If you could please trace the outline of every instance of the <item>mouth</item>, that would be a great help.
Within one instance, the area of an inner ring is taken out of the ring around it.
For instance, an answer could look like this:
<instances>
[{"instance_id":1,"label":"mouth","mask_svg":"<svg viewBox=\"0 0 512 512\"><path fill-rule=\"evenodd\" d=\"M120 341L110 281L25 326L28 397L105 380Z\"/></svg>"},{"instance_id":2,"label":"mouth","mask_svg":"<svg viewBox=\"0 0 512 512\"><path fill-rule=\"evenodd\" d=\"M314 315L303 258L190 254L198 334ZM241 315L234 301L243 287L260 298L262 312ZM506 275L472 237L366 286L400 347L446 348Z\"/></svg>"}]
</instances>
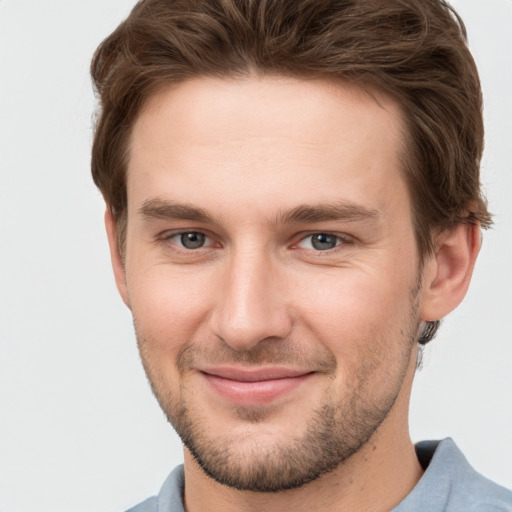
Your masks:
<instances>
[{"instance_id":1,"label":"mouth","mask_svg":"<svg viewBox=\"0 0 512 512\"><path fill-rule=\"evenodd\" d=\"M277 367L269 367L252 369L229 367L201 368L199 372L213 391L222 398L236 405L259 406L270 403L293 392L314 375L314 371Z\"/></svg>"}]
</instances>

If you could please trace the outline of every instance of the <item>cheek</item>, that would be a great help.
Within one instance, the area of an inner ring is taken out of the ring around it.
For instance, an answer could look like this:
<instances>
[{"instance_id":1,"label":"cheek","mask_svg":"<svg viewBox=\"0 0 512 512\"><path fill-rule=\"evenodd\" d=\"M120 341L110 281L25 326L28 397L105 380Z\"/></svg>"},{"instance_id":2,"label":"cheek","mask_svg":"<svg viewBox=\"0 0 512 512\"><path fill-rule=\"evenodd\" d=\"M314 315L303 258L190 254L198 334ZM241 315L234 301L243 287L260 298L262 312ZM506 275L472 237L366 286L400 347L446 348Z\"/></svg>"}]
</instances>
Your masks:
<instances>
[{"instance_id":1,"label":"cheek","mask_svg":"<svg viewBox=\"0 0 512 512\"><path fill-rule=\"evenodd\" d=\"M145 341L151 344L152 350L158 352L161 357L174 355L179 349L193 337L198 327L202 324L206 311L207 295L200 275L190 273L180 273L172 272L170 267L163 265L157 266L143 271L128 275L128 288L130 296L131 307L139 336L143 337Z\"/></svg>"},{"instance_id":2,"label":"cheek","mask_svg":"<svg viewBox=\"0 0 512 512\"><path fill-rule=\"evenodd\" d=\"M199 337L197 333L203 323L204 310L195 280L169 275L169 269L162 266L140 274L131 275L128 284L132 311L140 354L144 366L155 393L165 410L174 410L165 403L177 395L180 384L180 374L177 363L180 351L193 339Z\"/></svg>"},{"instance_id":3,"label":"cheek","mask_svg":"<svg viewBox=\"0 0 512 512\"><path fill-rule=\"evenodd\" d=\"M356 377L362 366L369 366L369 372L387 363L394 357L400 357L408 350L410 337L416 323L410 312L413 311L411 289L415 276L406 276L391 272L378 274L353 268L351 269L337 269L337 279L316 278L302 283L298 291L297 300L302 304L301 313L302 322L310 336L323 344L336 358L339 372L343 378L352 379Z\"/></svg>"},{"instance_id":4,"label":"cheek","mask_svg":"<svg viewBox=\"0 0 512 512\"><path fill-rule=\"evenodd\" d=\"M394 319L409 311L411 300L411 291L414 277L405 276L398 271L394 277L393 272L374 273L352 268L338 270L330 276L319 274L312 276L308 279L302 278L299 286L295 288L296 302L308 318L321 320L322 324L328 327L361 329L361 325L369 325L386 318Z\"/></svg>"}]
</instances>

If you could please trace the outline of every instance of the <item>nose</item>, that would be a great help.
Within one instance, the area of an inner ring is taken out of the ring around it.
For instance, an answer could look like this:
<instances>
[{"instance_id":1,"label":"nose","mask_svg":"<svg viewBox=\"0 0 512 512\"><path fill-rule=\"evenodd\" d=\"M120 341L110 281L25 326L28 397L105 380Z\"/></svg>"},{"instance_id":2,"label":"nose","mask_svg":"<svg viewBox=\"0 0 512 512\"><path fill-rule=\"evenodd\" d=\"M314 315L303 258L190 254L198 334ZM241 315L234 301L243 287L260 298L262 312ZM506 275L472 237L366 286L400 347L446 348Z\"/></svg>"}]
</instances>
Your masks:
<instances>
[{"instance_id":1,"label":"nose","mask_svg":"<svg viewBox=\"0 0 512 512\"><path fill-rule=\"evenodd\" d=\"M278 267L278 263L272 263L270 259L263 254L254 250L237 253L233 255L226 264L223 274L221 288L216 299L214 310L211 318L214 333L235 350L249 350L262 341L272 339L279 340L288 336L292 328L292 320L291 313L283 284L283 276Z\"/></svg>"}]
</instances>

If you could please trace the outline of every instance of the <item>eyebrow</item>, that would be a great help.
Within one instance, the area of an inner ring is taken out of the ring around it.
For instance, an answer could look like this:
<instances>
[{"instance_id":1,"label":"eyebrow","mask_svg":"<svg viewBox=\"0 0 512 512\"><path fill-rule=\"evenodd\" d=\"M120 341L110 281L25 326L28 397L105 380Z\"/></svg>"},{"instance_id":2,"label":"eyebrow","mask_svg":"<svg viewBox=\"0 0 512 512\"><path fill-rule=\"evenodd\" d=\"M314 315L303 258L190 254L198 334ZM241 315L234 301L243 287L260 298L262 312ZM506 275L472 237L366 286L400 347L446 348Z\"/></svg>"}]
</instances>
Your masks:
<instances>
[{"instance_id":1,"label":"eyebrow","mask_svg":"<svg viewBox=\"0 0 512 512\"><path fill-rule=\"evenodd\" d=\"M354 221L362 221L370 219L379 219L380 211L352 203L341 202L343 203L312 205L300 205L290 210L278 213L272 224L293 224L322 222L342 220L347 222ZM204 209L185 204L155 198L144 201L139 209L139 214L146 220L160 219L165 220L185 220L208 223L215 223L214 216Z\"/></svg>"},{"instance_id":2,"label":"eyebrow","mask_svg":"<svg viewBox=\"0 0 512 512\"><path fill-rule=\"evenodd\" d=\"M146 220L158 219L165 220L177 219L209 223L213 222L213 217L206 210L188 205L175 203L159 199L151 199L143 202L139 210L139 214Z\"/></svg>"},{"instance_id":3,"label":"eyebrow","mask_svg":"<svg viewBox=\"0 0 512 512\"><path fill-rule=\"evenodd\" d=\"M278 221L284 224L293 223L308 223L343 220L344 221L361 221L369 219L377 219L381 216L378 210L367 208L356 204L343 202L343 203L312 205L302 205L282 213L278 217Z\"/></svg>"}]
</instances>

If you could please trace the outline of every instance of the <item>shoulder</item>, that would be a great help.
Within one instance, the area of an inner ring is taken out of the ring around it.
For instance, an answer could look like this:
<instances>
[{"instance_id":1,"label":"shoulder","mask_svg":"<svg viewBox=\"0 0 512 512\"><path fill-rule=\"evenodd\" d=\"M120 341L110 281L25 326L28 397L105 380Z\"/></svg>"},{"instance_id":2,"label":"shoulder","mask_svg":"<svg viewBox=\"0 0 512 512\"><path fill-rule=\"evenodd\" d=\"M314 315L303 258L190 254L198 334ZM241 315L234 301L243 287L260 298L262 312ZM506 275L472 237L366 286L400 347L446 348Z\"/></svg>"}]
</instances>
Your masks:
<instances>
[{"instance_id":1,"label":"shoulder","mask_svg":"<svg viewBox=\"0 0 512 512\"><path fill-rule=\"evenodd\" d=\"M512 512L512 491L509 490L491 481L479 474L475 472L475 476L462 483L457 501L464 503L466 507L467 512Z\"/></svg>"},{"instance_id":2,"label":"shoulder","mask_svg":"<svg viewBox=\"0 0 512 512\"><path fill-rule=\"evenodd\" d=\"M126 512L184 512L183 501L184 475L183 466L179 465L169 475L162 486L158 495L149 498Z\"/></svg>"},{"instance_id":3,"label":"shoulder","mask_svg":"<svg viewBox=\"0 0 512 512\"><path fill-rule=\"evenodd\" d=\"M452 439L446 439L442 441L427 441L416 444L416 448L418 459L424 468L425 473L414 489L393 512L408 512L418 510L428 510L432 512L512 512L512 492L482 476L472 467Z\"/></svg>"},{"instance_id":4,"label":"shoulder","mask_svg":"<svg viewBox=\"0 0 512 512\"><path fill-rule=\"evenodd\" d=\"M453 506L453 510L464 510L468 512L512 512L512 492L488 479L476 471L469 463L452 439L446 439L440 443L436 451L438 458L437 464L442 467L438 468L439 476L450 481L451 487L447 504Z\"/></svg>"},{"instance_id":5,"label":"shoulder","mask_svg":"<svg viewBox=\"0 0 512 512\"><path fill-rule=\"evenodd\" d=\"M469 470L463 470L458 476L453 493L452 501L456 504L464 504L466 512L512 512L512 491L501 486L483 476L476 471L467 463Z\"/></svg>"},{"instance_id":6,"label":"shoulder","mask_svg":"<svg viewBox=\"0 0 512 512\"><path fill-rule=\"evenodd\" d=\"M156 496L153 496L140 503L134 507L128 510L127 512L157 512L158 510L158 501Z\"/></svg>"}]
</instances>

